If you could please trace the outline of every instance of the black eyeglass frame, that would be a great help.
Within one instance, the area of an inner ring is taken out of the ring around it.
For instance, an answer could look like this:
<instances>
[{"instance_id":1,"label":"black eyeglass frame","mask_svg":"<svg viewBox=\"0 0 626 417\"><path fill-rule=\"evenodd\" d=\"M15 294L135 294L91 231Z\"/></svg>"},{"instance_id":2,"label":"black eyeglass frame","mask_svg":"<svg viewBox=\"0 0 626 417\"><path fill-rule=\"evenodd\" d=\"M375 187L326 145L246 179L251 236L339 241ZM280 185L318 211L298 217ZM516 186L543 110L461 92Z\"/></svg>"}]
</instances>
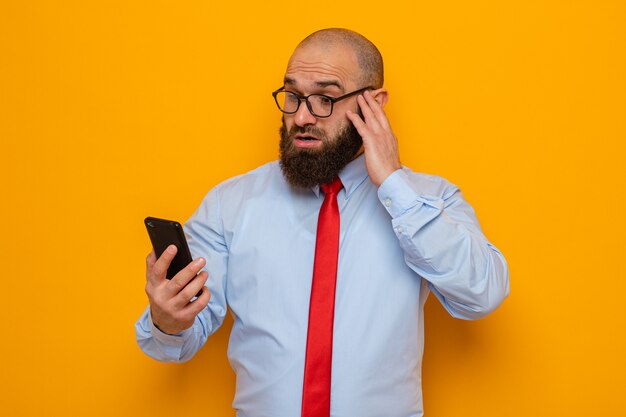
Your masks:
<instances>
[{"instance_id":1,"label":"black eyeglass frame","mask_svg":"<svg viewBox=\"0 0 626 417\"><path fill-rule=\"evenodd\" d=\"M339 97L332 97L322 94L312 94L305 96L303 96L291 91L285 90L285 86L283 86L273 92L272 93L277 106L282 113L287 114L295 114L299 109L301 102L304 100L309 111L313 116L320 118L326 118L331 116L333 112L335 103L365 91L375 89L372 86L364 87L346 94ZM313 111L312 106L308 99L312 96L320 96L328 99L331 103L330 113L325 116L318 115ZM281 92L291 93L298 98L298 104L294 111L286 111L282 109L276 95Z\"/></svg>"}]
</instances>

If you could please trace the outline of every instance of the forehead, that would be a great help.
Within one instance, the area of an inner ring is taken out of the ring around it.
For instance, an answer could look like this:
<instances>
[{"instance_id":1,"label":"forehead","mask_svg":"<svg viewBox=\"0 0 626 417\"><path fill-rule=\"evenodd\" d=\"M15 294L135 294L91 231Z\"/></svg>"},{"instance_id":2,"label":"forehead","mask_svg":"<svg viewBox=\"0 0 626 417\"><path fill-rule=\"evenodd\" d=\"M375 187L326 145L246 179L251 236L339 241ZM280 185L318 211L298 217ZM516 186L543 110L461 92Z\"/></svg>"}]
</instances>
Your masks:
<instances>
[{"instance_id":1,"label":"forehead","mask_svg":"<svg viewBox=\"0 0 626 417\"><path fill-rule=\"evenodd\" d=\"M285 83L302 88L319 88L335 86L339 89L345 91L356 87L356 81L359 76L359 69L356 55L353 50L345 46L329 45L314 45L299 46L294 52L289 62L285 75Z\"/></svg>"}]
</instances>

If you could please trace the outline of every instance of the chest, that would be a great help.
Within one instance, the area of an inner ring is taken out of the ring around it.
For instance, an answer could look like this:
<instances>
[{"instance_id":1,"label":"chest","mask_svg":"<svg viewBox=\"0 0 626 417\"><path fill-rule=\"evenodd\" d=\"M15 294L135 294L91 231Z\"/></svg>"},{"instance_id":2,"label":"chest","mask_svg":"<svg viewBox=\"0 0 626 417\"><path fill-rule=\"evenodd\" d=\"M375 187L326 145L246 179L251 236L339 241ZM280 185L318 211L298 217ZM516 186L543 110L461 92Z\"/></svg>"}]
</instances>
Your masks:
<instances>
[{"instance_id":1,"label":"chest","mask_svg":"<svg viewBox=\"0 0 626 417\"><path fill-rule=\"evenodd\" d=\"M228 303L235 314L244 315L248 310L269 312L268 306L280 306L279 311L289 312L306 321L314 260L318 213L324 197L309 195L286 195L272 200L259 198L248 199L234 212L224 218L225 237L229 250L227 282L226 286ZM378 199L375 190L365 187L354 192L347 199L343 190L338 197L340 216L340 239L336 297L338 309L344 303L349 304L356 300L374 300L382 294L387 294L391 297L417 297L419 290L419 281L406 265L397 239L391 225L391 218Z\"/></svg>"}]
</instances>

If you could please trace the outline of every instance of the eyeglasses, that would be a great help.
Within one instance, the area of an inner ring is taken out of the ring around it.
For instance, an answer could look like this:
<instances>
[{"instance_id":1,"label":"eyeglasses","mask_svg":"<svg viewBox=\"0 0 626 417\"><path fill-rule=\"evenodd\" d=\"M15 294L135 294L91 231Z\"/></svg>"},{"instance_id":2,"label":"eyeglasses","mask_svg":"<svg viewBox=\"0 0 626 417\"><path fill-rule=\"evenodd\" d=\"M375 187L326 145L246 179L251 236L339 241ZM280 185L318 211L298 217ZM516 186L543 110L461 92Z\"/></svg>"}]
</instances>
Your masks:
<instances>
[{"instance_id":1,"label":"eyeglasses","mask_svg":"<svg viewBox=\"0 0 626 417\"><path fill-rule=\"evenodd\" d=\"M331 116L334 104L340 101L362 92L366 90L373 89L373 87L365 87L336 98L320 94L313 94L306 96L302 96L293 92L284 90L284 86L271 93L280 111L286 114L293 114L298 111L301 101L304 100L308 109L313 116L320 118L325 118Z\"/></svg>"}]
</instances>

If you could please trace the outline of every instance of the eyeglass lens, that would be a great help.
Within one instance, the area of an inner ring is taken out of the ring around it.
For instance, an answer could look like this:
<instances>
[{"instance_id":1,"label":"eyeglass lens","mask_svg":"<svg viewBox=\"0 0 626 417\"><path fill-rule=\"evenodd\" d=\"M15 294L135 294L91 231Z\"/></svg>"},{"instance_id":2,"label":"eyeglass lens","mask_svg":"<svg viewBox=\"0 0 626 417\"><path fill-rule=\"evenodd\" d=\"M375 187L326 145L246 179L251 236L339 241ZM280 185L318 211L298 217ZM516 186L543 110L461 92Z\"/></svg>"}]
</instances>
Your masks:
<instances>
[{"instance_id":1,"label":"eyeglass lens","mask_svg":"<svg viewBox=\"0 0 626 417\"><path fill-rule=\"evenodd\" d=\"M310 105L310 109L314 115L321 116L328 116L332 113L333 102L326 96L313 94L306 99ZM286 91L281 91L276 94L276 100L281 110L287 113L295 113L299 107L300 97L294 93Z\"/></svg>"}]
</instances>

